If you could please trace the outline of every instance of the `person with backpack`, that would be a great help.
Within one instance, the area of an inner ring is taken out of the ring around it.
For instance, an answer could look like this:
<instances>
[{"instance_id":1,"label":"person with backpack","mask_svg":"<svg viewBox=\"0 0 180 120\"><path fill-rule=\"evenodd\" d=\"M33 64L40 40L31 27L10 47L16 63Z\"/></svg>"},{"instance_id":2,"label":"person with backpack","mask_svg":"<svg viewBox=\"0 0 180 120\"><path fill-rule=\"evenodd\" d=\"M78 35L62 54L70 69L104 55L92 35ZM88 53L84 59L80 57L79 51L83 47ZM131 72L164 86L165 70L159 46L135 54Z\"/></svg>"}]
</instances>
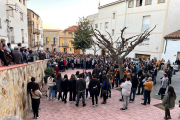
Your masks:
<instances>
[{"instance_id":1,"label":"person with backpack","mask_svg":"<svg viewBox=\"0 0 180 120\"><path fill-rule=\"evenodd\" d=\"M71 104L72 100L75 104L76 93L77 95L76 88L76 82L77 82L76 78L74 74L72 74L70 80L69 86L70 90L70 94L69 101Z\"/></svg>"},{"instance_id":2,"label":"person with backpack","mask_svg":"<svg viewBox=\"0 0 180 120\"><path fill-rule=\"evenodd\" d=\"M167 93L164 98L162 104L165 108L165 115L164 119L166 120L171 119L170 110L168 109L171 109L175 107L176 94L173 87L171 86L169 86L168 89Z\"/></svg>"},{"instance_id":3,"label":"person with backpack","mask_svg":"<svg viewBox=\"0 0 180 120\"><path fill-rule=\"evenodd\" d=\"M95 73L92 77L92 79L89 84L89 90L91 91L92 99L92 107L95 107L94 102L94 96L96 100L96 106L98 106L98 98L100 90L100 83L97 79Z\"/></svg>"},{"instance_id":4,"label":"person with backpack","mask_svg":"<svg viewBox=\"0 0 180 120\"><path fill-rule=\"evenodd\" d=\"M61 73L58 73L56 79L55 80L56 82L57 92L59 92L58 97L58 103L60 101L60 97L62 101L62 95L61 84L62 80Z\"/></svg>"},{"instance_id":5,"label":"person with backpack","mask_svg":"<svg viewBox=\"0 0 180 120\"><path fill-rule=\"evenodd\" d=\"M131 82L132 82L131 93L130 93L130 103L134 102L135 98L137 87L138 86L138 80L136 74L134 73L132 74L132 79ZM132 94L133 94L133 98L132 98ZM132 98L132 99L131 98Z\"/></svg>"},{"instance_id":6,"label":"person with backpack","mask_svg":"<svg viewBox=\"0 0 180 120\"><path fill-rule=\"evenodd\" d=\"M102 88L101 93L102 91L103 100L101 104L106 104L107 95L108 87L108 80L106 76L107 75L103 75L102 77L102 81L103 81L101 86Z\"/></svg>"}]
</instances>

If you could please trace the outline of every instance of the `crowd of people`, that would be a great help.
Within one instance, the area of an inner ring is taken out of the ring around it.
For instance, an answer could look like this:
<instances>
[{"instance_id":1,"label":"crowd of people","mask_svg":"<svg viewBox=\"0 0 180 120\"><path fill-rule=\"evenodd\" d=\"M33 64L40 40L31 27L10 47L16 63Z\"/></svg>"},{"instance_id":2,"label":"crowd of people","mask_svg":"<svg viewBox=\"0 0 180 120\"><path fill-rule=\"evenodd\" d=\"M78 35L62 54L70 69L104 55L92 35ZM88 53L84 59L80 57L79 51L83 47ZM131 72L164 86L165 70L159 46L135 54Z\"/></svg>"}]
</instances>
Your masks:
<instances>
[{"instance_id":1,"label":"crowd of people","mask_svg":"<svg viewBox=\"0 0 180 120\"><path fill-rule=\"evenodd\" d=\"M163 59L160 61L153 59L142 60L141 58L136 59L126 58L123 61L123 74L121 75L119 71L119 67L116 61L113 61L109 56L87 55L62 53L59 52L48 56L51 56L46 66L54 68L54 74L48 77L47 82L49 93L48 97L49 101L54 100L57 98L58 102L62 101L66 104L69 97L69 103L74 103L78 108L79 104L79 101L82 100L82 106L85 107L86 105L85 101L88 97L92 99L92 107L98 106L98 97L104 98L100 104L106 104L108 98L111 98L111 91L112 89L120 87L121 91L121 99L118 100L123 102L123 106L119 109L123 111L128 110L128 103L134 103L136 95L143 95L143 99L142 105L150 104L150 96L153 86L156 85L156 80L157 74L159 70L164 70L164 75L161 79L161 86L157 95L161 95L162 103L165 107L165 119L169 119L171 118L169 109L174 107L175 105L176 94L173 87L168 85L172 84L171 78L173 74L179 70L179 59L175 60L175 64L169 64L170 62L165 63ZM69 69L83 69L83 73L78 72L80 71L75 71L76 73L69 76L66 73L63 77L60 73L64 72ZM34 94L34 93L38 94L40 99L40 94L37 88L37 92L32 93L33 89L31 90L32 99L38 98ZM37 118L38 116L38 109L36 106L31 108L36 109L34 113L34 117ZM93 69L93 72L86 72L87 69ZM37 105L37 100L33 100L35 105ZM165 94L166 88L167 90L167 94Z\"/></svg>"},{"instance_id":2,"label":"crowd of people","mask_svg":"<svg viewBox=\"0 0 180 120\"><path fill-rule=\"evenodd\" d=\"M171 78L175 73L179 71L180 60L178 59L174 62L170 63L169 59L166 63L163 59L160 62L155 59L144 59L138 58L134 59L128 58L124 58L122 68L123 72L121 75L119 71L119 66L117 62L112 60L109 56L104 55L86 55L70 53L58 52L47 52L43 51L26 49L21 47L21 43L17 44L19 45L12 50L10 42L6 46L3 40L0 44L0 66L6 66L16 64L21 64L31 62L35 62L36 60L40 60L49 59L46 67L52 67L55 73L48 77L47 82L49 93L49 100L53 100L57 98L58 102L62 101L66 104L68 100L67 99L68 97L70 103L74 102L77 107L79 106L79 101L82 100L82 106L85 107L86 106L85 99L92 98L92 107L98 106L98 97L104 98L100 104L106 104L108 98L111 98L111 91L112 89L120 87L121 91L121 96L119 100L123 102L123 106L119 109L123 111L128 110L128 103L134 103L136 95L143 95L143 100L142 105L150 104L150 96L153 86L156 85L156 80L157 74L159 70L164 70L164 75L161 79L161 86L157 95L161 95L162 103L165 107L165 119L169 119L171 118L169 109L174 107L175 103L176 95L172 86L169 86L172 82ZM31 81L28 85L28 90L31 96L32 100L32 107L34 115L34 118L38 118L39 116L38 112L40 101L42 94L39 88L39 85L35 83L35 79L36 78L32 77ZM69 76L66 74L61 77L61 73L69 69L83 69L83 73L78 72L80 71L75 71L76 73ZM86 72L87 69L92 69L92 72ZM167 95L165 93L167 89Z\"/></svg>"}]
</instances>

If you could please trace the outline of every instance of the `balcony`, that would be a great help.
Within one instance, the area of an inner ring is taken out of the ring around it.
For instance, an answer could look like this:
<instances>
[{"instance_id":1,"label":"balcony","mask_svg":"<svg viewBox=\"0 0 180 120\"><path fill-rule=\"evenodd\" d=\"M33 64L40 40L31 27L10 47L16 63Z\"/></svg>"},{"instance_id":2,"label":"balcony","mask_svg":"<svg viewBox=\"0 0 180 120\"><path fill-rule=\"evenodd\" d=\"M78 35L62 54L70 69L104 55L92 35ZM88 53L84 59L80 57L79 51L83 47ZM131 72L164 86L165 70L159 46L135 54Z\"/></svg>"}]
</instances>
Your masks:
<instances>
[{"instance_id":1,"label":"balcony","mask_svg":"<svg viewBox=\"0 0 180 120\"><path fill-rule=\"evenodd\" d=\"M69 47L68 43L62 43L62 47Z\"/></svg>"},{"instance_id":2,"label":"balcony","mask_svg":"<svg viewBox=\"0 0 180 120\"><path fill-rule=\"evenodd\" d=\"M60 38L74 38L74 35L72 34L60 34Z\"/></svg>"},{"instance_id":3,"label":"balcony","mask_svg":"<svg viewBox=\"0 0 180 120\"><path fill-rule=\"evenodd\" d=\"M22 43L24 43L24 37L22 37Z\"/></svg>"},{"instance_id":4,"label":"balcony","mask_svg":"<svg viewBox=\"0 0 180 120\"><path fill-rule=\"evenodd\" d=\"M39 35L40 34L40 30L34 28L33 30L33 34L35 34Z\"/></svg>"},{"instance_id":5,"label":"balcony","mask_svg":"<svg viewBox=\"0 0 180 120\"><path fill-rule=\"evenodd\" d=\"M10 36L11 42L11 44L15 44L15 41L14 36Z\"/></svg>"}]
</instances>

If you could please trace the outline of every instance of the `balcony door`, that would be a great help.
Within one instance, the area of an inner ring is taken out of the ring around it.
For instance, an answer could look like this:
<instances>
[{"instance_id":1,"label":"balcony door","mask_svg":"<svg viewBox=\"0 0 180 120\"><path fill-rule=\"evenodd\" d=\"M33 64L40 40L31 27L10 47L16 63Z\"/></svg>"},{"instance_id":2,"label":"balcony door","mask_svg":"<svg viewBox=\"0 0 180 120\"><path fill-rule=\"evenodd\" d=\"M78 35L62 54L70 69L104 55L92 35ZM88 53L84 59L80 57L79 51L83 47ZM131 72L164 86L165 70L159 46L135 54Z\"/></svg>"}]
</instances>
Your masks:
<instances>
[{"instance_id":1,"label":"balcony door","mask_svg":"<svg viewBox=\"0 0 180 120\"><path fill-rule=\"evenodd\" d=\"M13 29L14 28L10 27L10 35L11 43L14 43L14 40Z\"/></svg>"}]
</instances>

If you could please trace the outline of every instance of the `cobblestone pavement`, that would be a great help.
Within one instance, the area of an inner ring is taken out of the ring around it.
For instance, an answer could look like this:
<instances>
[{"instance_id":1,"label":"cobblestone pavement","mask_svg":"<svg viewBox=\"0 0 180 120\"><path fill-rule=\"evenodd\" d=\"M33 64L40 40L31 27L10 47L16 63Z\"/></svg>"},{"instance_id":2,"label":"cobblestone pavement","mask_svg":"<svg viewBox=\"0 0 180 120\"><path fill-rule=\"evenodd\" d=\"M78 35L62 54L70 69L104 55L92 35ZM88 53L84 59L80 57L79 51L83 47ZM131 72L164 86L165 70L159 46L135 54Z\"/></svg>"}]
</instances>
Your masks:
<instances>
[{"instance_id":1,"label":"cobblestone pavement","mask_svg":"<svg viewBox=\"0 0 180 120\"><path fill-rule=\"evenodd\" d=\"M112 90L112 97L107 100L107 104L103 105L101 105L102 99L98 97L99 103L99 105L95 107L91 107L92 102L91 99L86 100L86 106L82 108L82 104L80 100L79 108L75 106L74 103L70 104L69 102L65 104L62 102L57 102L57 98L56 100L48 101L48 98L44 97L44 95L41 99L41 103L40 106L41 110L39 114L42 116L38 119L41 120L164 120L164 111L158 108L153 106L154 105L162 102L162 101L152 98L151 99L151 103L152 104L144 106L140 104L143 102L141 99L143 96L140 95L136 96L135 101L134 103L129 103L128 110L124 111L120 111L120 109L123 105L123 103L119 101L120 96L120 92L116 90ZM176 106L172 111L171 109L171 114L172 120L177 120L178 118L180 108L179 108L177 104ZM160 77L164 74L160 72L159 71L157 81L159 78L159 80L156 86L154 87L151 95L154 97L154 93L157 93L158 90L160 85ZM178 96L179 96L178 89L178 82L179 84L178 79L177 81L178 76L173 76L172 85L173 86L174 86ZM69 70L64 73L61 73L64 75L65 73L68 74L68 78L72 74L76 72L77 70L71 71L73 70ZM31 111L30 113L26 119L27 120L32 120L33 114ZM81 71L83 70L78 70Z\"/></svg>"}]
</instances>

